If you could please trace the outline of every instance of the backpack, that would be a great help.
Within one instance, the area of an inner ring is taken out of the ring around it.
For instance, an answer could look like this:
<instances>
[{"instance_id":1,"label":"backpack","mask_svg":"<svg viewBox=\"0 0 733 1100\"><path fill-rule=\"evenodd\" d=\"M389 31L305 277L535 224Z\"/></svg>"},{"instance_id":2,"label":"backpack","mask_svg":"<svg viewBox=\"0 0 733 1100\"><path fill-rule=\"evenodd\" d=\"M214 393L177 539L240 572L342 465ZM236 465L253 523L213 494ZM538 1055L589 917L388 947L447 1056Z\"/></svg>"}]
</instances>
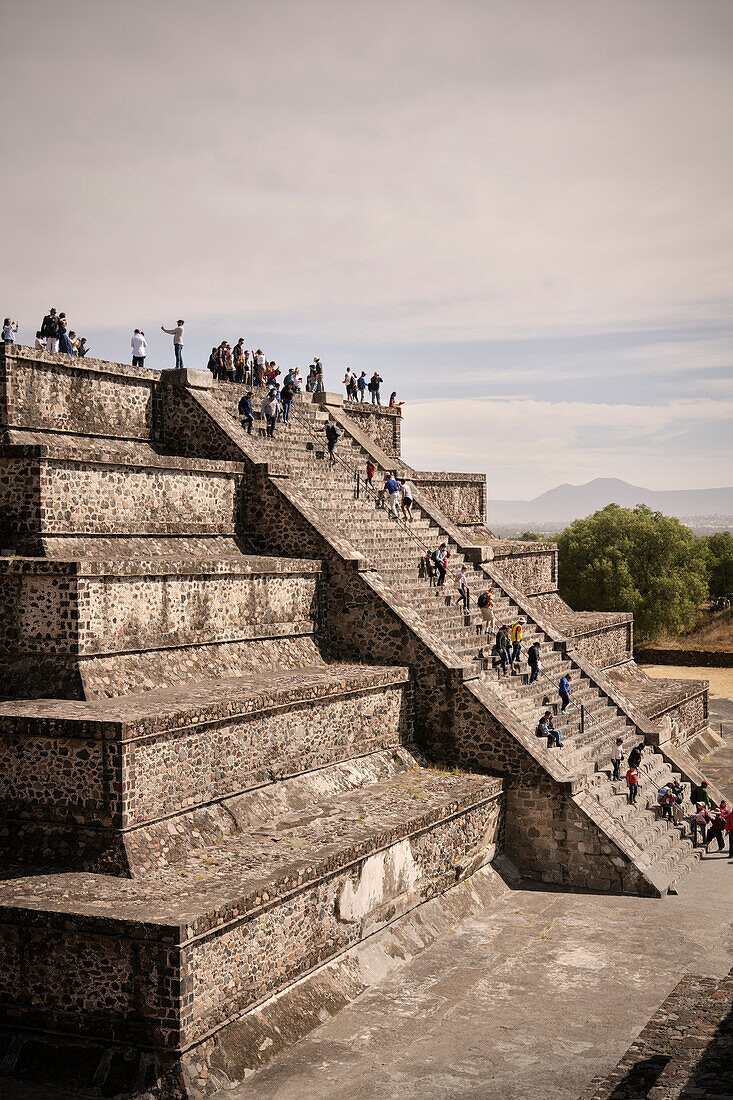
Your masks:
<instances>
[{"instance_id":1,"label":"backpack","mask_svg":"<svg viewBox=\"0 0 733 1100\"><path fill-rule=\"evenodd\" d=\"M480 608L487 606L489 601L489 597L488 593L482 593L478 598L477 602L477 606Z\"/></svg>"},{"instance_id":2,"label":"backpack","mask_svg":"<svg viewBox=\"0 0 733 1100\"><path fill-rule=\"evenodd\" d=\"M42 336L54 339L59 337L59 326L58 317L49 315L43 320L42 331Z\"/></svg>"},{"instance_id":3,"label":"backpack","mask_svg":"<svg viewBox=\"0 0 733 1100\"><path fill-rule=\"evenodd\" d=\"M358 389L362 389L367 388L366 377L360 376L357 382Z\"/></svg>"},{"instance_id":4,"label":"backpack","mask_svg":"<svg viewBox=\"0 0 733 1100\"><path fill-rule=\"evenodd\" d=\"M368 388L370 392L375 392L379 389L379 384L373 380L368 383Z\"/></svg>"}]
</instances>

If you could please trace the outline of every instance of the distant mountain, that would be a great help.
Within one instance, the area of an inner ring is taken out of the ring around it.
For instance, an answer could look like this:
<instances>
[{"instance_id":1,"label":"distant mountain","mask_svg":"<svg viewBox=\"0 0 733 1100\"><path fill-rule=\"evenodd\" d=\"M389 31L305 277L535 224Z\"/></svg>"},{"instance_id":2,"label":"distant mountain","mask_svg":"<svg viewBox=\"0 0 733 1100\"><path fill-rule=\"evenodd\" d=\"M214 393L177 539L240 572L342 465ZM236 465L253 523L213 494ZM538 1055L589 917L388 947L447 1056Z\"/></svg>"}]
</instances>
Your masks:
<instances>
[{"instance_id":1,"label":"distant mountain","mask_svg":"<svg viewBox=\"0 0 733 1100\"><path fill-rule=\"evenodd\" d=\"M682 519L694 516L722 515L733 516L733 487L710 489L655 491L632 485L616 478L598 478L582 485L564 484L548 491L530 501L516 500L488 500L487 525L515 524L532 525L547 523L566 524L574 519L584 517L613 502L625 508L643 503L654 509Z\"/></svg>"}]
</instances>

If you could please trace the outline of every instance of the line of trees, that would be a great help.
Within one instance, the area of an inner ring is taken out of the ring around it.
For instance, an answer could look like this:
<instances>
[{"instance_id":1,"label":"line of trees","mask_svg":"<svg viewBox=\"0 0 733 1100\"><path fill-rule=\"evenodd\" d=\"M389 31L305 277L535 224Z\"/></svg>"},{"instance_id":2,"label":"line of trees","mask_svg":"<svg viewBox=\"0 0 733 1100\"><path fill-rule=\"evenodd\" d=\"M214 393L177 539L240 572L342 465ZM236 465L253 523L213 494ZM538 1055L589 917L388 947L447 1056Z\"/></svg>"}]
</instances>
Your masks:
<instances>
[{"instance_id":1,"label":"line of trees","mask_svg":"<svg viewBox=\"0 0 733 1100\"><path fill-rule=\"evenodd\" d=\"M612 504L590 516L575 521L564 530L558 539L559 555L559 592L575 610L632 611L635 619L635 633L639 641L652 641L663 635L679 633L695 625L702 603L711 597L719 608L733 604L733 536L728 531L699 539L679 520L641 505L629 510Z\"/></svg>"}]
</instances>

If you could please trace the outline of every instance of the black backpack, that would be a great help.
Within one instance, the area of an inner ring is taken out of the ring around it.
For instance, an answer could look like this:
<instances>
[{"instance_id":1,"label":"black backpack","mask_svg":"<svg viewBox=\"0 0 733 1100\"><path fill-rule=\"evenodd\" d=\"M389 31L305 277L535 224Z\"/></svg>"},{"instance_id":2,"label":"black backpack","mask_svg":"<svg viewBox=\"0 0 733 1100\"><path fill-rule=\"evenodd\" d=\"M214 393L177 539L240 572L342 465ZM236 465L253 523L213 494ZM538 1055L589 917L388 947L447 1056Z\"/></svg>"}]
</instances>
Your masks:
<instances>
[{"instance_id":1,"label":"black backpack","mask_svg":"<svg viewBox=\"0 0 733 1100\"><path fill-rule=\"evenodd\" d=\"M47 315L44 319L42 325L42 337L58 338L59 334L59 325L58 318L55 316Z\"/></svg>"},{"instance_id":2,"label":"black backpack","mask_svg":"<svg viewBox=\"0 0 733 1100\"><path fill-rule=\"evenodd\" d=\"M477 606L480 608L487 606L489 601L489 593L482 593L478 598L477 602Z\"/></svg>"}]
</instances>

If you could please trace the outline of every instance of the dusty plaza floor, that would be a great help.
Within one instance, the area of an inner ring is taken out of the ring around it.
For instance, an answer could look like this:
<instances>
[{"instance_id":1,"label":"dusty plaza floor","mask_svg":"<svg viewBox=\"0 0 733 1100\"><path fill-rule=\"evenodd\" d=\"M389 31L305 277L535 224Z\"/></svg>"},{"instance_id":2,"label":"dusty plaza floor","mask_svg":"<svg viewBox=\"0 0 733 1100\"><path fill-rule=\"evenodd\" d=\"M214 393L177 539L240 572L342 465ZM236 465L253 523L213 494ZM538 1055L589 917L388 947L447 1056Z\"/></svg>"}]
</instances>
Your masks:
<instances>
[{"instance_id":1,"label":"dusty plaza floor","mask_svg":"<svg viewBox=\"0 0 733 1100\"><path fill-rule=\"evenodd\" d=\"M733 861L711 854L686 878L681 895L658 900L515 889L479 918L471 920L362 997L244 1085L224 1096L243 1100L371 1100L378 1097L393 1100L573 1100L596 1075L609 1072L661 1002L685 972L720 978L733 966Z\"/></svg>"},{"instance_id":2,"label":"dusty plaza floor","mask_svg":"<svg viewBox=\"0 0 733 1100\"><path fill-rule=\"evenodd\" d=\"M597 1075L608 1073L684 973L722 978L733 965L733 864L726 856L707 855L683 882L680 895L659 900L520 889L511 891L487 912L465 924L376 987L239 1088L222 1095L234 1100L395 1100L574 1100ZM729 741L704 766L733 792L733 670L658 667L646 670L652 675L711 680L711 722L722 722Z\"/></svg>"}]
</instances>

